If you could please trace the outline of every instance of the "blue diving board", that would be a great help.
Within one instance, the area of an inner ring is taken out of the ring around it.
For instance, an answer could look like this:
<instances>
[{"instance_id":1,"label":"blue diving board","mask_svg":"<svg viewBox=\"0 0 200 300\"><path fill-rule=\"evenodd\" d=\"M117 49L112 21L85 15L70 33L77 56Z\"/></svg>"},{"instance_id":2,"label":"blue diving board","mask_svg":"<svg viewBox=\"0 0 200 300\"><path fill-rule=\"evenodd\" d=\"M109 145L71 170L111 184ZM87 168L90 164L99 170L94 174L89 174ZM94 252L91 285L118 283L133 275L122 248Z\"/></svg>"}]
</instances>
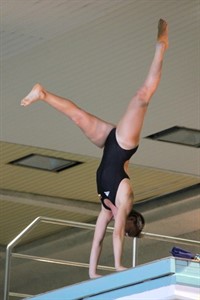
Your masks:
<instances>
[{"instance_id":1,"label":"blue diving board","mask_svg":"<svg viewBox=\"0 0 200 300\"><path fill-rule=\"evenodd\" d=\"M120 272L113 273L96 279L86 281L51 291L29 298L27 299L36 300L105 300L124 300L155 299L153 300L176 299L198 300L200 292L200 263L190 260L179 259L172 257L167 258L142 265Z\"/></svg>"}]
</instances>

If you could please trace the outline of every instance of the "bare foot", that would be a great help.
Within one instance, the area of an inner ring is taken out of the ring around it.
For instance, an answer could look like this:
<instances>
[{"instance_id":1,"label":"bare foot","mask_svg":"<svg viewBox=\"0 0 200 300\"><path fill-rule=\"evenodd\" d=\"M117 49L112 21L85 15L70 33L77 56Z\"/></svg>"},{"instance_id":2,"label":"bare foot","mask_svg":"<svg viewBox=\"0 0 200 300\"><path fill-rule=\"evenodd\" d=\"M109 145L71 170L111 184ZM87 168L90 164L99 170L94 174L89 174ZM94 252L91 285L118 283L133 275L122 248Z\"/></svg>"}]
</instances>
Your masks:
<instances>
[{"instance_id":1,"label":"bare foot","mask_svg":"<svg viewBox=\"0 0 200 300\"><path fill-rule=\"evenodd\" d=\"M157 42L160 43L164 43L165 45L165 49L169 48L168 47L168 25L166 21L162 19L160 19L158 23L158 29Z\"/></svg>"},{"instance_id":2,"label":"bare foot","mask_svg":"<svg viewBox=\"0 0 200 300\"><path fill-rule=\"evenodd\" d=\"M32 89L30 93L24 98L21 101L21 105L23 106L27 106L39 100L43 100L45 96L45 91L41 85L40 84L36 84Z\"/></svg>"}]
</instances>

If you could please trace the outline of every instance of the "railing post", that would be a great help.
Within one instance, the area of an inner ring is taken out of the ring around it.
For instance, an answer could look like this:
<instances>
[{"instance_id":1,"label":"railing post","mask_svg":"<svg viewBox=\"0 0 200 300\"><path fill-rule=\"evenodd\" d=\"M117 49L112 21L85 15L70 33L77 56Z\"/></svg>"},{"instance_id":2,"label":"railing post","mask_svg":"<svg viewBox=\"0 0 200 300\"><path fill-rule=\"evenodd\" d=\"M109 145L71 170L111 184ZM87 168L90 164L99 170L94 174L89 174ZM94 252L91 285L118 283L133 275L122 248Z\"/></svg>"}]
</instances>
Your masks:
<instances>
[{"instance_id":1,"label":"railing post","mask_svg":"<svg viewBox=\"0 0 200 300\"><path fill-rule=\"evenodd\" d=\"M132 267L135 267L136 265L137 251L137 239L135 236L133 239L133 254L132 263Z\"/></svg>"},{"instance_id":2,"label":"railing post","mask_svg":"<svg viewBox=\"0 0 200 300\"><path fill-rule=\"evenodd\" d=\"M8 300L9 299L9 295L10 281L10 274L11 258L11 249L7 248L6 254L5 269L5 273L4 290L4 300Z\"/></svg>"},{"instance_id":3,"label":"railing post","mask_svg":"<svg viewBox=\"0 0 200 300\"><path fill-rule=\"evenodd\" d=\"M17 236L8 244L6 251L5 271L4 292L4 300L9 300L9 296L10 280L10 268L11 264L12 250L19 240L34 227L37 223L41 221L41 217L38 217L31 223Z\"/></svg>"}]
</instances>

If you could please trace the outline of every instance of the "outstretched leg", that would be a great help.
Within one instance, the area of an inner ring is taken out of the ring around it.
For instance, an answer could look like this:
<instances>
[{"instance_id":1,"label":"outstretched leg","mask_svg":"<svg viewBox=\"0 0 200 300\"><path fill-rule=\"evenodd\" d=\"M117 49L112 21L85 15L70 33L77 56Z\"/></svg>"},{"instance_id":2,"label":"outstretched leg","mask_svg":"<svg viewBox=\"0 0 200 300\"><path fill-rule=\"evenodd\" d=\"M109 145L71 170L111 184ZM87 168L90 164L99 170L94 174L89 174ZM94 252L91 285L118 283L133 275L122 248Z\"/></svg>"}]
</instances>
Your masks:
<instances>
[{"instance_id":1,"label":"outstretched leg","mask_svg":"<svg viewBox=\"0 0 200 300\"><path fill-rule=\"evenodd\" d=\"M168 46L168 30L166 22L164 20L160 20L158 26L158 33L155 54L147 77L142 87L138 91L129 104L128 108L124 115L118 124L116 134L118 142L122 148L129 149L133 148L138 145L141 131L146 111L151 98L157 88L160 81L162 65L164 54ZM125 178L121 182L118 188L115 203L118 209L118 211L115 220L115 228L113 236L113 242L115 262L115 266L118 271L125 269L121 264L126 219L132 208L133 202L133 191L129 179Z\"/></svg>"},{"instance_id":2,"label":"outstretched leg","mask_svg":"<svg viewBox=\"0 0 200 300\"><path fill-rule=\"evenodd\" d=\"M113 127L115 126L102 120L93 115L86 112L80 108L74 103L71 100L60 97L49 92L44 89L40 84L36 84L31 91L21 102L21 106L27 106L39 100L42 100L57 110L63 113L75 123L83 132L89 139L92 142L99 147L103 147L106 139L110 131Z\"/></svg>"},{"instance_id":3,"label":"outstretched leg","mask_svg":"<svg viewBox=\"0 0 200 300\"><path fill-rule=\"evenodd\" d=\"M138 145L140 136L147 107L153 94L154 94L157 88L160 81L161 75L162 65L165 51L168 47L168 27L166 22L161 19L158 24L158 31L156 47L154 57L147 77L143 85L137 92L130 102L128 108L126 112L120 121L117 126L117 136L119 144L124 148L129 149L134 147Z\"/></svg>"}]
</instances>

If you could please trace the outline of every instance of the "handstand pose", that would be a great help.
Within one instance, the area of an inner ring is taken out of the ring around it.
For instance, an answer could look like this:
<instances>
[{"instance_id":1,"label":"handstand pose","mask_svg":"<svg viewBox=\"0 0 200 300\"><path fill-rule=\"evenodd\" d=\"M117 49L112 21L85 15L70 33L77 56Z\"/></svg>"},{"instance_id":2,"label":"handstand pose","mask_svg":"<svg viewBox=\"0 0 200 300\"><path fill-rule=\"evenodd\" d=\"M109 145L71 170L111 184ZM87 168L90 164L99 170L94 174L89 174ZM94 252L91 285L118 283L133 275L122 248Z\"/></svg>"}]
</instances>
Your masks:
<instances>
[{"instance_id":1,"label":"handstand pose","mask_svg":"<svg viewBox=\"0 0 200 300\"><path fill-rule=\"evenodd\" d=\"M102 247L103 240L107 226L113 217L115 221L113 236L113 245L115 268L118 271L124 270L121 261L125 233L131 236L137 236L141 231L144 225L144 218L138 213L132 212L134 195L127 172L128 164L131 157L137 150L145 114L149 103L152 96L156 90L160 81L161 75L162 64L165 52L168 47L168 28L167 24L164 20L160 19L158 25L158 32L155 53L148 75L144 83L131 100L126 111L117 125L106 122L88 113L80 108L70 100L54 95L43 88L40 84L36 84L31 91L21 102L21 106L27 106L38 100L42 100L59 111L63 113L75 123L80 128L90 141L100 148L104 148L103 158L97 172L97 186L98 192L102 205L97 221L91 250L89 274L90 278L95 278L100 276L96 271Z\"/></svg>"}]
</instances>

